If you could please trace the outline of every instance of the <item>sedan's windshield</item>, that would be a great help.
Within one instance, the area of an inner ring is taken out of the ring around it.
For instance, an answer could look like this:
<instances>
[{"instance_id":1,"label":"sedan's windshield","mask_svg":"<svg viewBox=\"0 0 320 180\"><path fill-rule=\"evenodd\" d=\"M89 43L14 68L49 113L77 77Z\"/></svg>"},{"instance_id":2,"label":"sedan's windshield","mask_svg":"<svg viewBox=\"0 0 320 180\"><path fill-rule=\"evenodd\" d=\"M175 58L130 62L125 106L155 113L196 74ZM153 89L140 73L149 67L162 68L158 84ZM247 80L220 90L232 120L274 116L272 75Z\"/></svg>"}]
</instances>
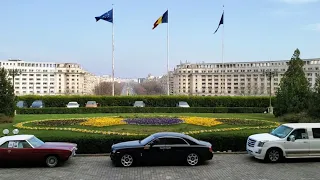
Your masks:
<instances>
[{"instance_id":1,"label":"sedan's windshield","mask_svg":"<svg viewBox=\"0 0 320 180\"><path fill-rule=\"evenodd\" d=\"M18 108L19 107L23 107L24 103L24 101L20 101L18 102L17 103Z\"/></svg>"},{"instance_id":2,"label":"sedan's windshield","mask_svg":"<svg viewBox=\"0 0 320 180\"><path fill-rule=\"evenodd\" d=\"M145 145L146 144L150 142L150 141L154 139L153 135L151 135L147 137L141 141L141 144Z\"/></svg>"},{"instance_id":3,"label":"sedan's windshield","mask_svg":"<svg viewBox=\"0 0 320 180\"><path fill-rule=\"evenodd\" d=\"M143 105L143 102L141 101L137 101L136 100L135 105Z\"/></svg>"},{"instance_id":4,"label":"sedan's windshield","mask_svg":"<svg viewBox=\"0 0 320 180\"><path fill-rule=\"evenodd\" d=\"M45 143L39 139L35 137L32 138L27 141L35 148L36 148L41 146Z\"/></svg>"},{"instance_id":5,"label":"sedan's windshield","mask_svg":"<svg viewBox=\"0 0 320 180\"><path fill-rule=\"evenodd\" d=\"M69 102L68 105L78 105L78 103L76 102Z\"/></svg>"},{"instance_id":6,"label":"sedan's windshield","mask_svg":"<svg viewBox=\"0 0 320 180\"><path fill-rule=\"evenodd\" d=\"M88 101L87 104L91 105L95 105L96 103L96 101Z\"/></svg>"},{"instance_id":7,"label":"sedan's windshield","mask_svg":"<svg viewBox=\"0 0 320 180\"><path fill-rule=\"evenodd\" d=\"M188 103L186 102L179 102L180 105L188 105Z\"/></svg>"},{"instance_id":8,"label":"sedan's windshield","mask_svg":"<svg viewBox=\"0 0 320 180\"><path fill-rule=\"evenodd\" d=\"M34 101L32 104L33 107L40 106L42 105L42 101Z\"/></svg>"},{"instance_id":9,"label":"sedan's windshield","mask_svg":"<svg viewBox=\"0 0 320 180\"><path fill-rule=\"evenodd\" d=\"M270 134L276 136L280 138L284 138L294 129L289 127L282 125L280 126L271 132Z\"/></svg>"}]
</instances>

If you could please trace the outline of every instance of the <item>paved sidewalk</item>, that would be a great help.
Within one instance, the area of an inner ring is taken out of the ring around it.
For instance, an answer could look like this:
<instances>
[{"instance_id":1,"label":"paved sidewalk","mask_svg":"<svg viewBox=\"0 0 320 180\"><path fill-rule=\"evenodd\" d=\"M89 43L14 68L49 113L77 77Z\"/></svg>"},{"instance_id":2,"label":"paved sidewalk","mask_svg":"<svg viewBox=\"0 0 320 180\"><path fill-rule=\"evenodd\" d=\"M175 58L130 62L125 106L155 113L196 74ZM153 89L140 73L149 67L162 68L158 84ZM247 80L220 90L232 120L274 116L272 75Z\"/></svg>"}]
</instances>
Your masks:
<instances>
[{"instance_id":1,"label":"paved sidewalk","mask_svg":"<svg viewBox=\"0 0 320 180\"><path fill-rule=\"evenodd\" d=\"M101 180L157 180L242 180L315 180L320 179L320 160L289 160L283 163L273 164L264 163L242 154L233 154L224 155L214 155L213 160L203 165L194 167L184 166L149 166L127 168L115 167L112 164L108 156L76 157L72 159L61 167L54 168L38 167L12 167L0 168L0 179L5 180L9 179L20 180L32 179L39 180Z\"/></svg>"}]
</instances>

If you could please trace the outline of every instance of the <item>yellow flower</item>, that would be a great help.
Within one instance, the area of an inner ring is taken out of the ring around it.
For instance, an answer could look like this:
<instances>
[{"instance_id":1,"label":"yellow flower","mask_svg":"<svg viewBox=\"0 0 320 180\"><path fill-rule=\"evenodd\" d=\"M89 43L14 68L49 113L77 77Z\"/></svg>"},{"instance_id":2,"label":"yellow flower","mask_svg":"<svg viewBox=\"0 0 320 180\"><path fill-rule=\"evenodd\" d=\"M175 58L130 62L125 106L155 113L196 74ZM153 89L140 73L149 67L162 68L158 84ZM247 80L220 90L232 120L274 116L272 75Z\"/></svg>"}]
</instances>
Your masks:
<instances>
[{"instance_id":1,"label":"yellow flower","mask_svg":"<svg viewBox=\"0 0 320 180\"><path fill-rule=\"evenodd\" d=\"M123 118L115 117L99 117L97 118L90 118L86 121L79 124L85 126L89 126L102 127L106 126L121 125L126 124L123 120Z\"/></svg>"},{"instance_id":2,"label":"yellow flower","mask_svg":"<svg viewBox=\"0 0 320 180\"><path fill-rule=\"evenodd\" d=\"M218 121L214 118L210 118L200 117L183 117L179 119L185 120L183 121L187 124L191 124L195 125L211 127L211 126L215 126L223 123Z\"/></svg>"}]
</instances>

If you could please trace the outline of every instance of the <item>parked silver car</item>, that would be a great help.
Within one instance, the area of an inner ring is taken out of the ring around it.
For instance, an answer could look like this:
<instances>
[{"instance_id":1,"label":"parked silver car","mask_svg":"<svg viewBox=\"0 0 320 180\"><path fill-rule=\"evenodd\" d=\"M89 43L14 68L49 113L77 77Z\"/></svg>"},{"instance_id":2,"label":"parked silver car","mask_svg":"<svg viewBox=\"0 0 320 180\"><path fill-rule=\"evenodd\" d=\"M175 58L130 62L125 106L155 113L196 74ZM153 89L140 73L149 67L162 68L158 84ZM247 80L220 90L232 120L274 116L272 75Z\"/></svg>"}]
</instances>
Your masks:
<instances>
[{"instance_id":1,"label":"parked silver car","mask_svg":"<svg viewBox=\"0 0 320 180\"><path fill-rule=\"evenodd\" d=\"M188 103L184 101L180 101L177 103L177 107L183 107L187 108L190 107Z\"/></svg>"}]
</instances>

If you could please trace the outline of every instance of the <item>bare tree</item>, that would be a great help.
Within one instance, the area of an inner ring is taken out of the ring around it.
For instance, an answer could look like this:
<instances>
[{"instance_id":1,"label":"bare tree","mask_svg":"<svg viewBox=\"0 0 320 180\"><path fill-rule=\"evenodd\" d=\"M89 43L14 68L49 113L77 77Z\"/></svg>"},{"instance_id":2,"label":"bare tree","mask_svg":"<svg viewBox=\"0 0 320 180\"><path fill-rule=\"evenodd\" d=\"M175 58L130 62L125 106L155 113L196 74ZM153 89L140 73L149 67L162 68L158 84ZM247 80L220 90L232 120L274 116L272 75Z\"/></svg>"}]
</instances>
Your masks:
<instances>
[{"instance_id":1,"label":"bare tree","mask_svg":"<svg viewBox=\"0 0 320 180\"><path fill-rule=\"evenodd\" d=\"M102 82L100 83L94 87L93 91L95 95L112 95L112 82ZM123 87L123 84L121 83L115 82L115 95L120 95Z\"/></svg>"},{"instance_id":2,"label":"bare tree","mask_svg":"<svg viewBox=\"0 0 320 180\"><path fill-rule=\"evenodd\" d=\"M136 94L141 95L156 95L165 94L166 92L163 86L160 82L156 81L147 81L140 84L136 84L133 88Z\"/></svg>"},{"instance_id":3,"label":"bare tree","mask_svg":"<svg viewBox=\"0 0 320 180\"><path fill-rule=\"evenodd\" d=\"M134 90L135 94L140 95L146 95L147 93L145 88L140 84L134 84L133 87L133 92Z\"/></svg>"}]
</instances>

